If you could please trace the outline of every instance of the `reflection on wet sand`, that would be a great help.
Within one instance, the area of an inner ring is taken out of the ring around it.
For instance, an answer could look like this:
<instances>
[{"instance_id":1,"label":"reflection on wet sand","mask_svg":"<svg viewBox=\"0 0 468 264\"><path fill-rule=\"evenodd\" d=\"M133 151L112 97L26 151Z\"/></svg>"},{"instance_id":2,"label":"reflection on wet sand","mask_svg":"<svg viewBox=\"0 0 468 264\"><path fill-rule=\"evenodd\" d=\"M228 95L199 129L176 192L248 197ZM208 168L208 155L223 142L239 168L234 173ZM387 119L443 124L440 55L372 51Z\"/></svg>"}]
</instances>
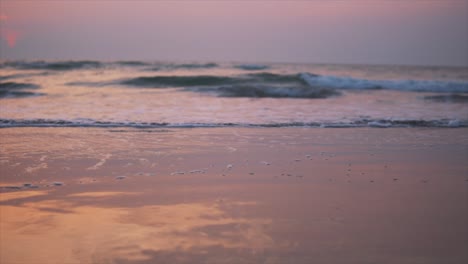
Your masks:
<instances>
[{"instance_id":1,"label":"reflection on wet sand","mask_svg":"<svg viewBox=\"0 0 468 264\"><path fill-rule=\"evenodd\" d=\"M252 254L273 246L273 241L264 230L272 222L267 219L254 218L250 219L233 217L221 208L231 204L237 206L255 206L255 203L239 203L227 201L208 203L190 203L166 205L151 205L133 208L115 207L97 207L84 204L80 205L72 201L54 199L21 203L21 199L46 194L43 192L16 192L2 194L2 201L6 201L1 207L2 218L1 225L2 263L92 263L143 262L157 259L160 256L168 256L176 253L180 256L210 255L214 249L246 251ZM102 198L119 195L137 195L133 193L102 192L70 194L69 197L92 198ZM209 258L217 263L224 261L222 255L216 261L211 254Z\"/></svg>"},{"instance_id":2,"label":"reflection on wet sand","mask_svg":"<svg viewBox=\"0 0 468 264\"><path fill-rule=\"evenodd\" d=\"M76 193L68 195L68 196L73 197L83 197L87 198L100 197L108 197L124 195L135 195L138 193L128 192L84 192L82 193Z\"/></svg>"},{"instance_id":3,"label":"reflection on wet sand","mask_svg":"<svg viewBox=\"0 0 468 264\"><path fill-rule=\"evenodd\" d=\"M312 263L466 263L468 208L466 204L466 145L468 141L466 129L314 129L292 128L270 129L234 129L230 128L182 129L166 133L156 133L139 130L112 132L101 129L34 129L0 129L0 165L0 263L191 263L281 263L307 264ZM27 168L39 168L28 173ZM47 167L38 165L47 162Z\"/></svg>"},{"instance_id":4,"label":"reflection on wet sand","mask_svg":"<svg viewBox=\"0 0 468 264\"><path fill-rule=\"evenodd\" d=\"M16 192L4 193L0 193L0 202L2 202L16 199L32 197L37 196L46 195L47 193L47 191L25 191L21 192Z\"/></svg>"}]
</instances>

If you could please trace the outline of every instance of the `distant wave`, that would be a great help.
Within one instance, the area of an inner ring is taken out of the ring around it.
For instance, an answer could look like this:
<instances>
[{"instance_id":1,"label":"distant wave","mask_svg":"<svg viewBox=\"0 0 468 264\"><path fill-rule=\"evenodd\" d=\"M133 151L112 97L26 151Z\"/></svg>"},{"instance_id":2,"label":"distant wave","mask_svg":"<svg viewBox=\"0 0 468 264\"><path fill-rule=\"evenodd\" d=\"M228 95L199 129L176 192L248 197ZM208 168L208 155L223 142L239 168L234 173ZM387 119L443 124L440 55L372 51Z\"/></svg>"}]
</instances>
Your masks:
<instances>
[{"instance_id":1,"label":"distant wave","mask_svg":"<svg viewBox=\"0 0 468 264\"><path fill-rule=\"evenodd\" d=\"M362 127L383 128L408 127L422 127L445 128L453 128L468 127L468 120L452 120L448 119L432 120L400 120L378 119L370 119L365 118L347 122L300 122L278 123L251 124L247 123L182 123L138 122L122 122L98 121L90 119L70 120L36 119L0 119L0 128L29 127L81 127L104 128L139 128L143 129L148 128L194 128L227 127L299 127L322 128L358 128Z\"/></svg>"},{"instance_id":2,"label":"distant wave","mask_svg":"<svg viewBox=\"0 0 468 264\"><path fill-rule=\"evenodd\" d=\"M205 75L187 76L146 76L138 77L122 81L119 83L126 85L158 88L165 87L175 87L198 86L229 85L227 84L249 84L256 83L263 84L267 83L274 84L282 84L286 83L293 84L307 85L307 82L298 74L284 75L265 72L253 73L244 75L230 76Z\"/></svg>"},{"instance_id":3,"label":"distant wave","mask_svg":"<svg viewBox=\"0 0 468 264\"><path fill-rule=\"evenodd\" d=\"M0 81L9 80L11 79L24 78L38 76L44 76L49 74L46 72L42 72L40 73L26 73L16 74L4 75L0 76Z\"/></svg>"},{"instance_id":4,"label":"distant wave","mask_svg":"<svg viewBox=\"0 0 468 264\"><path fill-rule=\"evenodd\" d=\"M241 65L236 65L235 68L246 70L262 70L270 68L269 66L260 64L239 64Z\"/></svg>"},{"instance_id":5,"label":"distant wave","mask_svg":"<svg viewBox=\"0 0 468 264\"><path fill-rule=\"evenodd\" d=\"M184 69L190 70L193 69L209 69L218 67L220 66L216 63L179 63L181 64L173 63L153 63L155 64L150 64L151 67L146 70L153 71L168 71Z\"/></svg>"},{"instance_id":6,"label":"distant wave","mask_svg":"<svg viewBox=\"0 0 468 264\"><path fill-rule=\"evenodd\" d=\"M204 92L210 92L222 97L239 97L262 98L325 98L340 94L336 90L324 88L314 88L300 85L288 86L282 85L248 84L241 84L237 85L227 85L212 87L201 87L189 90L193 91Z\"/></svg>"},{"instance_id":7,"label":"distant wave","mask_svg":"<svg viewBox=\"0 0 468 264\"><path fill-rule=\"evenodd\" d=\"M182 64L170 64L169 63L168 68L179 69L189 69L206 68L214 68L219 66L218 64L214 63L184 63Z\"/></svg>"},{"instance_id":8,"label":"distant wave","mask_svg":"<svg viewBox=\"0 0 468 264\"><path fill-rule=\"evenodd\" d=\"M7 82L0 82L0 98L24 97L30 96L43 95L40 93L38 93L30 91L32 89L36 89L40 87L40 86L35 84L29 83Z\"/></svg>"},{"instance_id":9,"label":"distant wave","mask_svg":"<svg viewBox=\"0 0 468 264\"><path fill-rule=\"evenodd\" d=\"M153 87L157 88L170 87L179 87L196 86L219 85L231 83L238 81L236 78L218 76L200 75L198 76L161 76L139 77L130 79L122 81L121 84L126 85L145 87Z\"/></svg>"},{"instance_id":10,"label":"distant wave","mask_svg":"<svg viewBox=\"0 0 468 264\"><path fill-rule=\"evenodd\" d=\"M310 74L308 73L303 73L299 76L312 87L319 87L339 89L386 89L406 91L425 92L447 92L468 93L468 82L454 81L445 81L413 80L376 80L362 79L347 77L331 76Z\"/></svg>"},{"instance_id":11,"label":"distant wave","mask_svg":"<svg viewBox=\"0 0 468 264\"><path fill-rule=\"evenodd\" d=\"M30 83L26 83L8 82L0 82L0 90L4 90L21 89L35 89L39 88L39 85L34 84Z\"/></svg>"},{"instance_id":12,"label":"distant wave","mask_svg":"<svg viewBox=\"0 0 468 264\"><path fill-rule=\"evenodd\" d=\"M93 87L99 87L113 85L116 83L110 82L100 82L82 81L77 81L75 82L69 82L65 83L65 85L70 86L76 86Z\"/></svg>"},{"instance_id":13,"label":"distant wave","mask_svg":"<svg viewBox=\"0 0 468 264\"><path fill-rule=\"evenodd\" d=\"M468 103L468 95L460 94L447 94L449 95L444 94L442 95L437 95L425 96L424 99L426 100L438 102L453 103Z\"/></svg>"},{"instance_id":14,"label":"distant wave","mask_svg":"<svg viewBox=\"0 0 468 264\"><path fill-rule=\"evenodd\" d=\"M0 68L12 68L22 70L38 70L63 71L85 69L101 68L108 67L110 68L118 66L127 67L150 67L149 69L154 71L159 70L195 69L212 68L219 67L219 65L215 63L164 63L140 61L126 61L104 62L88 60L72 61L74 60L66 61L5 61L0 64Z\"/></svg>"},{"instance_id":15,"label":"distant wave","mask_svg":"<svg viewBox=\"0 0 468 264\"><path fill-rule=\"evenodd\" d=\"M44 70L63 71L80 69L91 68L98 68L103 66L103 63L96 61L7 61L0 64L0 67L4 68L5 67L28 70Z\"/></svg>"},{"instance_id":16,"label":"distant wave","mask_svg":"<svg viewBox=\"0 0 468 264\"><path fill-rule=\"evenodd\" d=\"M0 98L17 98L26 97L39 96L44 95L44 93L40 93L28 91L8 91L0 90Z\"/></svg>"},{"instance_id":17,"label":"distant wave","mask_svg":"<svg viewBox=\"0 0 468 264\"><path fill-rule=\"evenodd\" d=\"M277 74L266 72L262 72L258 73L251 73L243 75L231 76L204 75L186 76L144 76L122 81L123 84L134 85L138 86L141 85L145 86L153 84L157 87L161 85L183 86L188 82L188 86L199 85L214 85L234 83L250 83L254 82L285 83L292 83L307 84L307 82L302 78L300 74Z\"/></svg>"},{"instance_id":18,"label":"distant wave","mask_svg":"<svg viewBox=\"0 0 468 264\"><path fill-rule=\"evenodd\" d=\"M150 63L141 61L118 61L114 63L116 64L126 66L146 66L151 65Z\"/></svg>"}]
</instances>

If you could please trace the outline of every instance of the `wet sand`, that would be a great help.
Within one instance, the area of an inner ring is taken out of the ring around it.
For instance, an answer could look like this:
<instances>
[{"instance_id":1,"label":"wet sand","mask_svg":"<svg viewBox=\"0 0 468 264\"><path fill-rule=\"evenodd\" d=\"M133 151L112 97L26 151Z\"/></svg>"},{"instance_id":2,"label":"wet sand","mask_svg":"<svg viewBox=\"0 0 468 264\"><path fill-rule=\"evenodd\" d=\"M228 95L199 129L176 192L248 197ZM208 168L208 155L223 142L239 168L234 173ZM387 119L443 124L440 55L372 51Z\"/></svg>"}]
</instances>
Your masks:
<instances>
[{"instance_id":1,"label":"wet sand","mask_svg":"<svg viewBox=\"0 0 468 264\"><path fill-rule=\"evenodd\" d=\"M468 256L468 129L380 128L341 129L327 128L215 128L180 129L9 128L0 130L0 263L467 263Z\"/></svg>"}]
</instances>

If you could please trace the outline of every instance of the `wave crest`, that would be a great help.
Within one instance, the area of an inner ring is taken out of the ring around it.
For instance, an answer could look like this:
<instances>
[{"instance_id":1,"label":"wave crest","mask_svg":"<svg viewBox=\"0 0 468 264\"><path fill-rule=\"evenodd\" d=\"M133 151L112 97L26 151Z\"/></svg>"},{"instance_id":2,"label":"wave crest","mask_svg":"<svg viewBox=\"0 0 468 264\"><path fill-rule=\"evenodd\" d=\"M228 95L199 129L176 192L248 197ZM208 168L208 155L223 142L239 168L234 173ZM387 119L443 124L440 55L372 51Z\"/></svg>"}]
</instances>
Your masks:
<instances>
[{"instance_id":1,"label":"wave crest","mask_svg":"<svg viewBox=\"0 0 468 264\"><path fill-rule=\"evenodd\" d=\"M236 82L236 78L216 76L202 75L197 76L160 76L140 77L129 79L121 82L121 84L134 86L145 87L163 88L164 87L177 87L198 86L221 85L223 84Z\"/></svg>"},{"instance_id":2,"label":"wave crest","mask_svg":"<svg viewBox=\"0 0 468 264\"><path fill-rule=\"evenodd\" d=\"M4 98L25 97L30 96L43 95L40 93L36 93L29 90L31 89L37 89L41 86L35 84L29 83L7 82L0 82L0 98Z\"/></svg>"},{"instance_id":3,"label":"wave crest","mask_svg":"<svg viewBox=\"0 0 468 264\"><path fill-rule=\"evenodd\" d=\"M139 128L143 129L150 128L199 128L222 127L297 127L320 128L358 128L362 127L379 128L416 127L453 128L459 128L468 127L468 120L445 119L433 120L401 120L379 119L369 119L365 118L346 122L300 122L278 123L187 123L170 123L148 122L124 122L98 121L90 119L68 120L42 119L0 119L0 128L27 127L80 127L103 128Z\"/></svg>"},{"instance_id":4,"label":"wave crest","mask_svg":"<svg viewBox=\"0 0 468 264\"><path fill-rule=\"evenodd\" d=\"M314 88L306 86L295 85L295 86L262 85L249 84L243 84L239 85L226 85L215 87L202 87L189 90L201 92L207 92L214 93L222 97L238 97L261 98L325 98L340 94L336 90L323 88Z\"/></svg>"},{"instance_id":5,"label":"wave crest","mask_svg":"<svg viewBox=\"0 0 468 264\"><path fill-rule=\"evenodd\" d=\"M233 67L244 70L262 70L270 68L269 66L260 64L240 64L242 65L237 65Z\"/></svg>"},{"instance_id":6,"label":"wave crest","mask_svg":"<svg viewBox=\"0 0 468 264\"><path fill-rule=\"evenodd\" d=\"M203 75L187 76L146 76L138 77L122 81L120 83L125 85L149 87L169 87L206 86L236 84L266 84L264 83L273 84L283 84L287 83L291 84L307 85L307 82L302 79L300 75L296 74L277 74L266 72L259 73L253 73L244 75L230 76Z\"/></svg>"},{"instance_id":7,"label":"wave crest","mask_svg":"<svg viewBox=\"0 0 468 264\"><path fill-rule=\"evenodd\" d=\"M80 69L93 68L98 68L103 66L102 62L94 61L89 61L86 60L82 61L57 61L53 62L43 61L9 61L2 63L0 67L7 67L26 70L42 70L63 71Z\"/></svg>"},{"instance_id":8,"label":"wave crest","mask_svg":"<svg viewBox=\"0 0 468 264\"><path fill-rule=\"evenodd\" d=\"M468 93L468 82L454 81L405 80L374 80L335 76L318 75L306 73L301 73L300 76L306 83L312 87L321 87L339 89L357 89L361 90L370 89L384 89L419 92L449 92Z\"/></svg>"}]
</instances>

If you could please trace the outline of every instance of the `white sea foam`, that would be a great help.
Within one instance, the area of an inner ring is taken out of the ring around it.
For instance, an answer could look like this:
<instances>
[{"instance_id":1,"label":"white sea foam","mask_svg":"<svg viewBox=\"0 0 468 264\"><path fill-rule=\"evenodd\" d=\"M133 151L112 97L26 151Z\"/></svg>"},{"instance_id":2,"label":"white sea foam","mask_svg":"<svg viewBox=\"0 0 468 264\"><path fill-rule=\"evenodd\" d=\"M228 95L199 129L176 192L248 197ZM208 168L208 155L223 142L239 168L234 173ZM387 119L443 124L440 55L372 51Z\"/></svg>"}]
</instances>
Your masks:
<instances>
[{"instance_id":1,"label":"white sea foam","mask_svg":"<svg viewBox=\"0 0 468 264\"><path fill-rule=\"evenodd\" d=\"M86 169L89 170L96 170L98 169L105 164L108 159L113 155L111 154L105 154L99 161L99 162L92 166Z\"/></svg>"},{"instance_id":2,"label":"white sea foam","mask_svg":"<svg viewBox=\"0 0 468 264\"><path fill-rule=\"evenodd\" d=\"M368 122L368 126L371 127L377 127L384 128L391 127L392 125L391 123L378 121L370 121L372 122Z\"/></svg>"},{"instance_id":3,"label":"white sea foam","mask_svg":"<svg viewBox=\"0 0 468 264\"><path fill-rule=\"evenodd\" d=\"M46 120L42 119L22 120L0 119L0 128L21 127L82 127L105 128L134 128L143 129L166 128L205 128L228 127L298 127L321 128L342 128L365 127L468 127L468 119L435 119L431 120L417 119L376 119L362 118L340 122L327 121L319 122L297 122L275 123L158 123L136 122L108 122L87 120L86 122L82 122L69 120ZM106 154L94 165L88 168L88 170L95 170L104 165L111 156L110 154ZM127 130L111 130L111 132L124 132ZM167 132L164 130L148 130L154 132ZM226 167L230 169L234 166L230 164ZM34 171L38 168L29 168ZM38 167L42 168L43 164Z\"/></svg>"},{"instance_id":4,"label":"white sea foam","mask_svg":"<svg viewBox=\"0 0 468 264\"><path fill-rule=\"evenodd\" d=\"M468 82L454 81L423 80L377 80L363 79L348 77L344 77L329 75L317 75L306 73L301 73L300 76L307 84L313 87L341 89L387 89L407 91L415 91L420 92L424 91L429 92L461 92L463 93L468 92Z\"/></svg>"}]
</instances>

